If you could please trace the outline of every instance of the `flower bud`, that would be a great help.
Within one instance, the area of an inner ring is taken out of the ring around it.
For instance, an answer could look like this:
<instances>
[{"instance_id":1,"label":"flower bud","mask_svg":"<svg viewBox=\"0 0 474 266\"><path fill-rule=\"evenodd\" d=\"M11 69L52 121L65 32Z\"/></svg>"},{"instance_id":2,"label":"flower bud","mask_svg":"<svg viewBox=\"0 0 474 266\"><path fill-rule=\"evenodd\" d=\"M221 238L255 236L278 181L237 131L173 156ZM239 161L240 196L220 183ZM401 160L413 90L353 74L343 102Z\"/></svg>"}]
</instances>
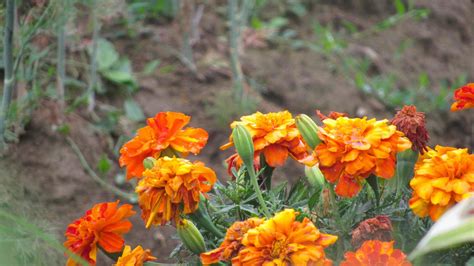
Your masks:
<instances>
[{"instance_id":1,"label":"flower bud","mask_svg":"<svg viewBox=\"0 0 474 266\"><path fill-rule=\"evenodd\" d=\"M305 166L305 177L306 175L308 181L312 187L322 187L324 184L325 180L324 176L317 165L311 167Z\"/></svg>"},{"instance_id":2,"label":"flower bud","mask_svg":"<svg viewBox=\"0 0 474 266\"><path fill-rule=\"evenodd\" d=\"M313 151L316 147L321 141L317 133L318 132L318 128L315 122L308 116L304 114L300 114L295 118L296 124L297 127L300 133L307 144Z\"/></svg>"},{"instance_id":3,"label":"flower bud","mask_svg":"<svg viewBox=\"0 0 474 266\"><path fill-rule=\"evenodd\" d=\"M197 255L198 255L206 251L204 239L202 235L199 231L197 227L189 220L185 219L181 219L177 224L177 232L185 247L192 252Z\"/></svg>"},{"instance_id":4,"label":"flower bud","mask_svg":"<svg viewBox=\"0 0 474 266\"><path fill-rule=\"evenodd\" d=\"M254 151L254 147L251 135L245 127L241 125L237 125L233 130L232 134L235 147L240 157L248 169L253 169Z\"/></svg>"},{"instance_id":5,"label":"flower bud","mask_svg":"<svg viewBox=\"0 0 474 266\"><path fill-rule=\"evenodd\" d=\"M145 169L149 169L153 168L154 165L156 161L156 159L152 157L148 157L143 160L143 164L145 168Z\"/></svg>"}]
</instances>

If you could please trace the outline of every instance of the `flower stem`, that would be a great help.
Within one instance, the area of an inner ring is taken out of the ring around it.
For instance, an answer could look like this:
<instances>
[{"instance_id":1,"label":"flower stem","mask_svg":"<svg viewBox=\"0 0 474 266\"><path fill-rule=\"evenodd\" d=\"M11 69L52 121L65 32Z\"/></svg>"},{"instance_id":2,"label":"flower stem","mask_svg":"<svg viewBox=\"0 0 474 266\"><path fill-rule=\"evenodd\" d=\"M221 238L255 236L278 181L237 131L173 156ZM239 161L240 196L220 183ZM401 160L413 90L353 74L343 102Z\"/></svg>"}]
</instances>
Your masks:
<instances>
[{"instance_id":1,"label":"flower stem","mask_svg":"<svg viewBox=\"0 0 474 266\"><path fill-rule=\"evenodd\" d=\"M259 186L256 174L252 164L252 166L247 168L250 176L250 180L254 189L256 194L257 194L257 198L262 209L266 217L269 218L271 215L269 211L263 198L263 196Z\"/></svg>"},{"instance_id":2,"label":"flower stem","mask_svg":"<svg viewBox=\"0 0 474 266\"><path fill-rule=\"evenodd\" d=\"M200 200L198 208L194 213L189 214L189 216L195 223L204 228L208 231L214 235L219 238L223 238L224 237L224 233L219 229L214 224L211 219L204 203L205 199L205 198L201 193L200 198Z\"/></svg>"},{"instance_id":3,"label":"flower stem","mask_svg":"<svg viewBox=\"0 0 474 266\"><path fill-rule=\"evenodd\" d=\"M0 109L0 147L2 150L5 145L5 141L4 137L6 126L6 120L12 93L14 88L13 61L13 36L14 20L15 0L7 0L6 3L5 26L4 31L4 85L3 96Z\"/></svg>"}]
</instances>

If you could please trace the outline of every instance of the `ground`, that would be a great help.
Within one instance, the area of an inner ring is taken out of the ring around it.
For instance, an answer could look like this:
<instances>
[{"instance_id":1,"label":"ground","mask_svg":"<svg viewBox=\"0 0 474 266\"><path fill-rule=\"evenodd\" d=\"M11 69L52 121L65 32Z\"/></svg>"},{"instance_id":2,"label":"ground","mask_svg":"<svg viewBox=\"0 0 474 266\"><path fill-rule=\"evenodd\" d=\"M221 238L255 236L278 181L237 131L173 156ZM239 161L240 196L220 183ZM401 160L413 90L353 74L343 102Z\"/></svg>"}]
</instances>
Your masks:
<instances>
[{"instance_id":1,"label":"ground","mask_svg":"<svg viewBox=\"0 0 474 266\"><path fill-rule=\"evenodd\" d=\"M64 230L71 221L79 217L95 203L116 200L115 196L98 186L86 172L65 137L52 126L56 121L54 102L45 100L34 113L19 143L11 145L8 155L0 161L2 183L8 185L0 186L0 202L16 210L19 214L28 216L37 221L47 221L62 242ZM131 59L135 70L141 70L147 61L159 58L163 65L172 64L178 67L173 73L156 72L152 75L139 79L140 88L134 97L149 118L159 111L177 111L192 115L191 126L206 128L209 133L209 142L200 155L193 157L204 162L216 170L221 181L227 178L223 162L231 151L221 151L217 148L226 142L230 131L226 123L216 122L214 100L233 101L229 93L232 83L228 66L217 70L207 65L199 67L197 76L181 65L162 43L169 41L166 45L172 46L172 37L176 28L171 24L150 24L146 25L148 33L140 34L134 39L117 38L112 40L122 54ZM471 15L474 10L474 4L470 0L458 1L416 1L416 6L430 8L429 18L421 21L409 19L381 32L372 34L351 44L355 47L368 47L376 54L378 71L397 74L400 78L396 84L401 87L416 83L420 72L427 72L434 90L438 89L442 80L453 81L464 72L470 80L474 79L473 49L474 45L474 21ZM391 118L394 112L372 97L364 94L340 72L332 67L325 56L306 49L299 50L271 46L263 48L247 48L241 57L245 75L257 81L263 89L247 89L250 96L258 101L257 109L262 112L287 109L294 114L303 113L314 115L315 110L345 112L352 115L382 118ZM336 23L346 17L363 30L393 12L390 8L366 5L367 1L349 1L353 6L336 1L332 4L315 4L309 14L302 19L292 21L300 37L310 39L308 22L317 20L323 23ZM70 128L70 136L82 151L90 165L95 166L101 154L108 154L114 161L113 170L107 175L107 182L113 183L115 174L120 171L116 157L111 151L108 139L98 132L91 123L86 111L79 109L63 118ZM431 136L430 145L438 144L448 146L469 147L471 151L474 146L472 119L465 113L433 112L427 114L428 128ZM178 241L170 238L173 228L146 230L138 215L133 218L134 229L126 237L127 242L151 248L161 261L168 261L167 257ZM195 46L196 62L205 62L206 58L214 56L225 56L218 37L225 35L225 27L217 27L218 15L212 14L203 18L201 42ZM301 168L290 163L277 172L277 178L293 180L301 174ZM397 61L392 56L401 42L408 38L414 42ZM115 105L117 100L103 96L100 100ZM122 189L131 189L130 185L122 185Z\"/></svg>"}]
</instances>

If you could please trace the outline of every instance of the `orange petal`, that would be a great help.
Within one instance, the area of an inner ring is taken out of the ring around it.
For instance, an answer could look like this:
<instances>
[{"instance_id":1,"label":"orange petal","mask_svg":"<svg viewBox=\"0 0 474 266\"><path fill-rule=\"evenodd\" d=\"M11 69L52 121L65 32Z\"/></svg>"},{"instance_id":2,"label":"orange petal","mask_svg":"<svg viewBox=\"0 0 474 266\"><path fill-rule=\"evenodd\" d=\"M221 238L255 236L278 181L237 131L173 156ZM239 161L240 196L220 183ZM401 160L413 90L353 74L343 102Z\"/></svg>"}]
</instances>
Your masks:
<instances>
[{"instance_id":1,"label":"orange petal","mask_svg":"<svg viewBox=\"0 0 474 266\"><path fill-rule=\"evenodd\" d=\"M288 152L287 148L277 144L272 145L268 146L263 150L263 153L265 157L265 159L269 166L273 167L282 166L283 166L288 156Z\"/></svg>"}]
</instances>

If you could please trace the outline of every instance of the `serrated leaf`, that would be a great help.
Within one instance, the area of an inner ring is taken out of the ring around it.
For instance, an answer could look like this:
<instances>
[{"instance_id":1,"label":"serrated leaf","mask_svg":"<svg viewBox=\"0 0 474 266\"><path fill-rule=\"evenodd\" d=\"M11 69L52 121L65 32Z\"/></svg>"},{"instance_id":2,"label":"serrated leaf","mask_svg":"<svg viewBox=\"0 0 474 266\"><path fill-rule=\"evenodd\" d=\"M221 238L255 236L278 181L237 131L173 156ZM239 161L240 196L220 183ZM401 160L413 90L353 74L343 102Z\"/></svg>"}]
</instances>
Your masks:
<instances>
[{"instance_id":1,"label":"serrated leaf","mask_svg":"<svg viewBox=\"0 0 474 266\"><path fill-rule=\"evenodd\" d=\"M119 55L115 49L115 48L112 43L103 38L100 38L97 43L97 58L98 70L101 71L108 69L114 65L119 59Z\"/></svg>"},{"instance_id":2,"label":"serrated leaf","mask_svg":"<svg viewBox=\"0 0 474 266\"><path fill-rule=\"evenodd\" d=\"M138 122L142 121L145 119L145 115L144 114L141 107L132 99L128 99L124 102L124 106L126 117L133 121Z\"/></svg>"}]
</instances>

